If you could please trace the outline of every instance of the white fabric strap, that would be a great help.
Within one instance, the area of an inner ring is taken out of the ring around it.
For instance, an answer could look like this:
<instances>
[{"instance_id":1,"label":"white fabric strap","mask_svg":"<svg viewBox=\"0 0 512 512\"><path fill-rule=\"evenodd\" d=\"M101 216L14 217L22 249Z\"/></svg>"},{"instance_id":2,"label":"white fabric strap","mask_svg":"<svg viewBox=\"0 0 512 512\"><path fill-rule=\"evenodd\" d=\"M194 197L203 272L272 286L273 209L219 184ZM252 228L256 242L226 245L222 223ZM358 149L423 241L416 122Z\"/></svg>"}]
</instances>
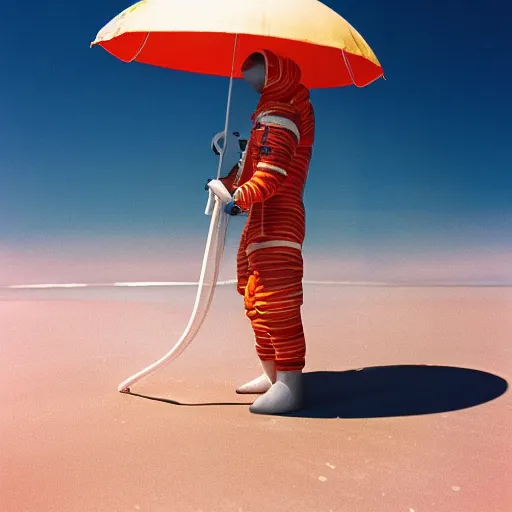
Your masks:
<instances>
[{"instance_id":1,"label":"white fabric strap","mask_svg":"<svg viewBox=\"0 0 512 512\"><path fill-rule=\"evenodd\" d=\"M287 171L282 168L281 167L270 164L264 162L260 162L256 165L258 169L263 169L270 170L276 172L285 176L287 176Z\"/></svg>"},{"instance_id":2,"label":"white fabric strap","mask_svg":"<svg viewBox=\"0 0 512 512\"><path fill-rule=\"evenodd\" d=\"M257 121L262 124L269 125L273 125L282 127L292 132L296 136L298 141L300 142L300 133L298 128L296 124L291 120L282 116L280 116L269 114L263 113L258 116Z\"/></svg>"},{"instance_id":3,"label":"white fabric strap","mask_svg":"<svg viewBox=\"0 0 512 512\"><path fill-rule=\"evenodd\" d=\"M211 218L196 295L194 306L188 323L180 338L168 352L158 360L121 382L118 387L118 391L128 393L132 385L180 356L193 340L204 322L211 305L220 270L225 244L230 215L225 212L223 201L215 197L214 191L210 188L209 201L214 201L214 206ZM234 74L238 35L235 34L225 120L224 134L228 134L233 78ZM218 169L216 178L219 179L222 165L224 152L224 147L219 159ZM218 192L223 190L218 182L215 187ZM205 211L209 211L208 205Z\"/></svg>"},{"instance_id":4,"label":"white fabric strap","mask_svg":"<svg viewBox=\"0 0 512 512\"><path fill-rule=\"evenodd\" d=\"M296 249L300 251L303 249L300 243L284 240L273 240L257 243L252 243L247 246L246 251L246 255L248 255L256 250L267 248L278 247L287 247Z\"/></svg>"}]
</instances>

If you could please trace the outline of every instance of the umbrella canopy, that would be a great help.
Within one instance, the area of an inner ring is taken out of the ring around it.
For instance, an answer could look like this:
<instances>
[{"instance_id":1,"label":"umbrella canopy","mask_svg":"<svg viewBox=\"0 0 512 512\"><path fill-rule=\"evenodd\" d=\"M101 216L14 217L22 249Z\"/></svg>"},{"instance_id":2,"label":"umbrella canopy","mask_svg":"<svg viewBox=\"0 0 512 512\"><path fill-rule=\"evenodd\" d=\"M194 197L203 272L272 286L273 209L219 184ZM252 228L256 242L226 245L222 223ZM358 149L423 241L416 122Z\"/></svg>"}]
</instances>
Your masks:
<instances>
[{"instance_id":1,"label":"umbrella canopy","mask_svg":"<svg viewBox=\"0 0 512 512\"><path fill-rule=\"evenodd\" d=\"M122 12L101 29L92 45L99 45L122 61L137 62L184 71L237 78L241 78L241 65L248 55L264 48L292 59L301 67L302 81L308 88L322 88L352 85L363 87L383 76L383 70L374 52L358 32L343 18L330 8L316 0L142 0Z\"/></svg>"}]
</instances>

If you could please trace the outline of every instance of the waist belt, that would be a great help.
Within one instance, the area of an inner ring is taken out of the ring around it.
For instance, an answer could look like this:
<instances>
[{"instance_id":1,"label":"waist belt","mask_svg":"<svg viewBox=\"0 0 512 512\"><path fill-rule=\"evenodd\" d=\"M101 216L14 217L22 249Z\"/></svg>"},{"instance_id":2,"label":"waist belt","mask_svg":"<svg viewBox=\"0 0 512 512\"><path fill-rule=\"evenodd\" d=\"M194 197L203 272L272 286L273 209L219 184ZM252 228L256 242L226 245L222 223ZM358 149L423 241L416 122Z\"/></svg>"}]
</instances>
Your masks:
<instances>
[{"instance_id":1,"label":"waist belt","mask_svg":"<svg viewBox=\"0 0 512 512\"><path fill-rule=\"evenodd\" d=\"M256 250L267 248L278 247L287 247L296 249L300 251L302 250L302 245L296 242L289 241L285 240L273 240L257 243L252 243L247 246L246 251L246 255L248 255Z\"/></svg>"}]
</instances>

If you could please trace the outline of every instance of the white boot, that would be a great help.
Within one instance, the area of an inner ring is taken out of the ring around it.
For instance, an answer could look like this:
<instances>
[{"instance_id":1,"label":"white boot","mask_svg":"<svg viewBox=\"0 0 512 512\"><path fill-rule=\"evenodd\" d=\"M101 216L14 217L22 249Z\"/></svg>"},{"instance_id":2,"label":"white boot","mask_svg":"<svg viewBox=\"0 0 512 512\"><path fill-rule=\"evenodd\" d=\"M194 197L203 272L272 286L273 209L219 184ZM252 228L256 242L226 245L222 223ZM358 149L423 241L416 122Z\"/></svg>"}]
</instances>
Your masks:
<instances>
[{"instance_id":1,"label":"white boot","mask_svg":"<svg viewBox=\"0 0 512 512\"><path fill-rule=\"evenodd\" d=\"M260 361L262 367L264 372L262 375L245 384L241 385L235 392L239 394L259 394L267 392L271 387L274 382L276 382L276 367L274 361Z\"/></svg>"},{"instance_id":2,"label":"white boot","mask_svg":"<svg viewBox=\"0 0 512 512\"><path fill-rule=\"evenodd\" d=\"M282 414L297 411L303 407L304 397L302 375L302 371L289 371L287 372L277 372L277 377L276 381L269 390L255 401L249 408L250 412L257 414Z\"/></svg>"}]
</instances>

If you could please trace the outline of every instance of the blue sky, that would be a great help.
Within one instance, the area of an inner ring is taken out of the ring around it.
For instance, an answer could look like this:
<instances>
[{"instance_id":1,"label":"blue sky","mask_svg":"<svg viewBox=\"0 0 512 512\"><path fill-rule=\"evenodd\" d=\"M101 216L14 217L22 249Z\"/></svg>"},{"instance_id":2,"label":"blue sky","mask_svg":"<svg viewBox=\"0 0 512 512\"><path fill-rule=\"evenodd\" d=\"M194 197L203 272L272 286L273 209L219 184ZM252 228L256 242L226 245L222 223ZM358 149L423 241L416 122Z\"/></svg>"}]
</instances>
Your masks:
<instances>
[{"instance_id":1,"label":"blue sky","mask_svg":"<svg viewBox=\"0 0 512 512\"><path fill-rule=\"evenodd\" d=\"M350 88L312 91L317 117L317 138L305 197L308 218L308 244L319 247L426 246L433 243L506 246L512 239L512 116L510 55L507 51L511 8L501 1L471 2L333 1L325 2L353 24L373 48L384 67L387 78L362 89ZM100 48L88 48L100 28L130 3L122 0L61 1L45 2L9 2L3 6L0 27L2 65L0 69L0 237L4 246L67 235L90 237L108 234L205 237L208 220L203 214L206 197L202 184L216 171L216 160L209 147L211 137L223 128L228 79L196 75L119 61ZM231 127L246 131L257 97L242 81L235 84Z\"/></svg>"}]
</instances>

